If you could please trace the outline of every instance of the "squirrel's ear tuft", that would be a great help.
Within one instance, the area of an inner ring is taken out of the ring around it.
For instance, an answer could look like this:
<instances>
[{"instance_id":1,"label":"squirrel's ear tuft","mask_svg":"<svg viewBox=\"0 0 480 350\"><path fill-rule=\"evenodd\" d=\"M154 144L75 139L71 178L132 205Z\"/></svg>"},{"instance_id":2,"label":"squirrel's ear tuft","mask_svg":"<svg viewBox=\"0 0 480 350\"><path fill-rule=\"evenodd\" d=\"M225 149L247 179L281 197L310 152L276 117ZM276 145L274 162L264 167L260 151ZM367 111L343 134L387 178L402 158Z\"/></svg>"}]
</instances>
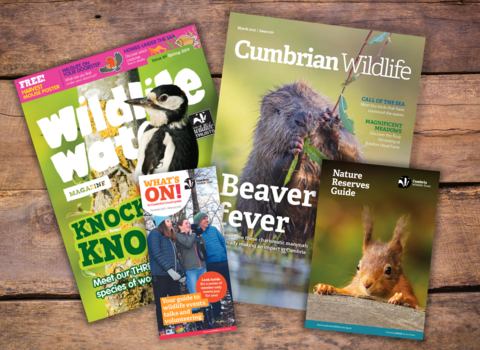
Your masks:
<instances>
[{"instance_id":1,"label":"squirrel's ear tuft","mask_svg":"<svg viewBox=\"0 0 480 350\"><path fill-rule=\"evenodd\" d=\"M372 240L373 222L373 215L369 207L365 205L363 212L363 223L364 237L363 250L365 251L368 247L370 244Z\"/></svg>"},{"instance_id":2,"label":"squirrel's ear tuft","mask_svg":"<svg viewBox=\"0 0 480 350\"><path fill-rule=\"evenodd\" d=\"M405 246L409 233L407 229L410 219L410 215L408 214L400 217L396 225L394 232L393 237L390 243L390 248L395 251L399 252L401 256Z\"/></svg>"}]
</instances>

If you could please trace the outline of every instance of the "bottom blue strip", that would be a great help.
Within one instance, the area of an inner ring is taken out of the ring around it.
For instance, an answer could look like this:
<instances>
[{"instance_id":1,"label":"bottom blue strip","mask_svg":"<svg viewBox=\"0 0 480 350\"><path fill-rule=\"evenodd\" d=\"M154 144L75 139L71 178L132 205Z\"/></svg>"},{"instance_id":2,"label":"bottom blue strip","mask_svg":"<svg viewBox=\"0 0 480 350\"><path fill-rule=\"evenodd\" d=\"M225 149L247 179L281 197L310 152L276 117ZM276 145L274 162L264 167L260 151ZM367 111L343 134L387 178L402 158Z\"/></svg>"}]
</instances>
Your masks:
<instances>
[{"instance_id":1,"label":"bottom blue strip","mask_svg":"<svg viewBox=\"0 0 480 350\"><path fill-rule=\"evenodd\" d=\"M327 330L343 332L366 334L373 335L393 337L410 339L423 340L423 332L403 330L386 328L365 326L347 324L339 323L335 323L319 321L306 320L305 327L307 328Z\"/></svg>"}]
</instances>

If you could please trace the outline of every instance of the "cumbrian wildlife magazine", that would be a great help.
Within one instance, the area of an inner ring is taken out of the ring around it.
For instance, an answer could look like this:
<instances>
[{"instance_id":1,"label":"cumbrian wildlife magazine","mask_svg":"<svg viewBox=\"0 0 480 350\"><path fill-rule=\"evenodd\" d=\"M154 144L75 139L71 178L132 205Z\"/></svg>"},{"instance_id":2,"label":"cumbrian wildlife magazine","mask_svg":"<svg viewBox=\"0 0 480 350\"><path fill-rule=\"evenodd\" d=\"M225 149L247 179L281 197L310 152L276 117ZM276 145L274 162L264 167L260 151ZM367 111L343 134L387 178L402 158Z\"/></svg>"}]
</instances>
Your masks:
<instances>
[{"instance_id":1,"label":"cumbrian wildlife magazine","mask_svg":"<svg viewBox=\"0 0 480 350\"><path fill-rule=\"evenodd\" d=\"M306 309L312 249L322 159L408 167L410 158L425 39L420 37L231 13L228 31L212 163L218 171L233 289L234 301L245 302L298 309Z\"/></svg>"},{"instance_id":2,"label":"cumbrian wildlife magazine","mask_svg":"<svg viewBox=\"0 0 480 350\"><path fill-rule=\"evenodd\" d=\"M150 111L139 105L126 104L125 100L149 97L149 103L165 99L167 104L172 95L153 98L152 89L165 84L175 84L183 94L177 98L188 99L188 108L182 126L192 122L199 149L198 167L209 166L218 101L195 24L187 27L163 34L35 74L15 80L17 90L68 255L89 323L154 302L143 215L138 187L134 176L141 137L150 125L151 119Z\"/></svg>"},{"instance_id":3,"label":"cumbrian wildlife magazine","mask_svg":"<svg viewBox=\"0 0 480 350\"><path fill-rule=\"evenodd\" d=\"M424 330L437 199L440 173L433 171L334 161L323 161L313 252L306 318L306 328L422 340Z\"/></svg>"}]
</instances>

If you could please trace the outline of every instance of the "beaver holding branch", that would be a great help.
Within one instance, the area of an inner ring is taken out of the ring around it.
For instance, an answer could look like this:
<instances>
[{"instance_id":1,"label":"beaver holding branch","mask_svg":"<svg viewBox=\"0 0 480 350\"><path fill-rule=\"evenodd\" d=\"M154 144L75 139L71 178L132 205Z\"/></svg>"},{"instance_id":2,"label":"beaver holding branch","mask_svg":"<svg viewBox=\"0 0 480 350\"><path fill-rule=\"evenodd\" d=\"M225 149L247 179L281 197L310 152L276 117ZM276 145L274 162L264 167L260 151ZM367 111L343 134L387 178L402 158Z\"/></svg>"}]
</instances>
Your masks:
<instances>
[{"instance_id":1,"label":"beaver holding branch","mask_svg":"<svg viewBox=\"0 0 480 350\"><path fill-rule=\"evenodd\" d=\"M313 191L317 193L319 188L321 167L304 153L303 148L305 139L310 135L310 145L325 154L329 159L353 162L363 162L361 150L354 136L346 130L338 115L333 116L331 112L334 106L333 102L317 92L303 80L277 87L263 97L261 105L261 114L254 133L253 147L240 179L239 186L248 181L255 187L260 184L282 187L291 164L296 154L299 155L297 165L286 187L299 189L301 193L300 203L304 204L305 191ZM238 195L235 209L245 212L265 214L290 218L281 240L299 243L305 243L308 238L313 237L316 217L317 197L309 196L306 202L312 206L290 205L285 196L280 203L276 203L270 193L268 201L258 201L254 199L246 199ZM248 235L248 229L244 217L242 223L238 229L244 237ZM273 238L274 231L261 233L260 238ZM258 221L253 230L254 234L261 228Z\"/></svg>"}]
</instances>

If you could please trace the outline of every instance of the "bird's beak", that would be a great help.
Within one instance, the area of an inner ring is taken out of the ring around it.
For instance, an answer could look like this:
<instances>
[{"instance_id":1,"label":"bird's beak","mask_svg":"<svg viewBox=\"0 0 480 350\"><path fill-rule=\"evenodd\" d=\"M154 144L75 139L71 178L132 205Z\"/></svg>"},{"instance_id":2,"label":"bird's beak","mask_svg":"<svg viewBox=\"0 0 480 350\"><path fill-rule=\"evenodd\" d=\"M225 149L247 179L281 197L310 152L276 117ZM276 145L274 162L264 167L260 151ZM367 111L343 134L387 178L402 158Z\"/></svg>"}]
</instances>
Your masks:
<instances>
[{"instance_id":1,"label":"bird's beak","mask_svg":"<svg viewBox=\"0 0 480 350\"><path fill-rule=\"evenodd\" d=\"M141 106L146 107L154 105L153 101L148 98L137 98L135 99L125 100L124 102L128 104Z\"/></svg>"}]
</instances>

